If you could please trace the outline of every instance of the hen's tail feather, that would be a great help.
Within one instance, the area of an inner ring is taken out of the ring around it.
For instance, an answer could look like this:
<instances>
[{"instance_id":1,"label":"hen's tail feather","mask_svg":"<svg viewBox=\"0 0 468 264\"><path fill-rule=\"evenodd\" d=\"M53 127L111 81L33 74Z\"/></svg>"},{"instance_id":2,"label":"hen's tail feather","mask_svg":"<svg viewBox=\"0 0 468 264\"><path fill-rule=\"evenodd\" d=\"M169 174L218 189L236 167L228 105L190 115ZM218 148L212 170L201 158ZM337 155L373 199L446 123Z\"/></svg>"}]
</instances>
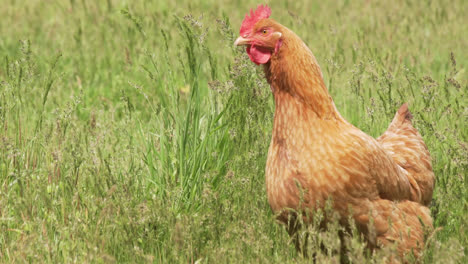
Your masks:
<instances>
[{"instance_id":1,"label":"hen's tail feather","mask_svg":"<svg viewBox=\"0 0 468 264\"><path fill-rule=\"evenodd\" d=\"M402 119L399 117L402 117L403 118L402 123L406 121L411 121L413 117L413 116L409 110L408 105L407 103L404 103L399 109L396 116L394 117L398 119L398 120Z\"/></svg>"},{"instance_id":2,"label":"hen's tail feather","mask_svg":"<svg viewBox=\"0 0 468 264\"><path fill-rule=\"evenodd\" d=\"M377 140L385 150L386 150L407 176L412 188L413 200L428 206L431 200L434 184L434 176L431 163L431 158L427 148L421 136L417 130L412 124L412 115L408 108L408 104L404 103L400 108L385 133L380 136Z\"/></svg>"}]
</instances>

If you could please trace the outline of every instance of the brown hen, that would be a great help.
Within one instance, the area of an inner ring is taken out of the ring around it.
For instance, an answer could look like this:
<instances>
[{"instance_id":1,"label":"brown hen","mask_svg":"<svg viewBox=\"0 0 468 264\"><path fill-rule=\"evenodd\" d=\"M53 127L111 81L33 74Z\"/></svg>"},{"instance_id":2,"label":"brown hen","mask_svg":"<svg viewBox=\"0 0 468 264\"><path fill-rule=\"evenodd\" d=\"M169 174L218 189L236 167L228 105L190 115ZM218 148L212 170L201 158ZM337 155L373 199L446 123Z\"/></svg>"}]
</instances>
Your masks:
<instances>
[{"instance_id":1,"label":"brown hen","mask_svg":"<svg viewBox=\"0 0 468 264\"><path fill-rule=\"evenodd\" d=\"M254 63L263 65L267 80L271 87L275 102L275 109L273 129L266 167L266 184L269 202L273 211L279 215L279 219L286 223L290 218L291 210L302 211L321 209L329 198L333 201L333 208L341 217L343 225L349 216L353 217L360 231L365 234L371 249L395 243L401 257L412 250L418 256L424 245L424 228L432 228L432 221L429 210L426 206L430 203L434 184L434 177L429 153L419 133L411 124L411 115L406 104L399 109L387 131L377 140L369 136L345 120L337 110L324 82L321 70L313 54L299 37L290 30L269 18L271 11L267 6L260 6L244 18L239 37L234 45L246 45L248 55ZM374 230L368 230L372 218Z\"/></svg>"}]
</instances>

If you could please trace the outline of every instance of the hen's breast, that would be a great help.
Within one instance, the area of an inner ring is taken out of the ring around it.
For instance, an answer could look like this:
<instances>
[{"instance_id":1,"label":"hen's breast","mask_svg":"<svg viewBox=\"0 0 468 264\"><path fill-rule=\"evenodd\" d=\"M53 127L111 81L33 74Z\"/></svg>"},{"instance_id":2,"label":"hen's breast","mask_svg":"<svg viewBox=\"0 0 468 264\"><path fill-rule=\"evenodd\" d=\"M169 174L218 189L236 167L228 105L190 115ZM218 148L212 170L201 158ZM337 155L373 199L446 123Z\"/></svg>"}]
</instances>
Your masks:
<instances>
[{"instance_id":1,"label":"hen's breast","mask_svg":"<svg viewBox=\"0 0 468 264\"><path fill-rule=\"evenodd\" d=\"M370 161L366 152L365 140L353 135L353 127L347 123L332 119L325 120L317 118L314 113L301 103L286 93L275 96L276 104L273 132L269 150L266 169L266 184L269 202L274 211L278 212L286 208L296 209L322 207L325 201L332 196L334 201L339 201L344 211L347 203L358 203L357 199L366 198L374 198L378 196L375 184L369 171Z\"/></svg>"}]
</instances>

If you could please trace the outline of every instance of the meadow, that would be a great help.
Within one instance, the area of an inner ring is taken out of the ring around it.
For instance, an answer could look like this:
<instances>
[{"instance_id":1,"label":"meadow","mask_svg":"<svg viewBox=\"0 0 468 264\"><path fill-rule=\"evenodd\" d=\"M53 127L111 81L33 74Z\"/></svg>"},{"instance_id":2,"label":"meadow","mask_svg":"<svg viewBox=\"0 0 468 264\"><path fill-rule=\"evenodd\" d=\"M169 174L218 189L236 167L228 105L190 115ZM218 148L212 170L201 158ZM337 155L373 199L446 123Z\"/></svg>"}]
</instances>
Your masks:
<instances>
[{"instance_id":1,"label":"meadow","mask_svg":"<svg viewBox=\"0 0 468 264\"><path fill-rule=\"evenodd\" d=\"M232 46L245 13L260 2L239 0L233 1L55 0L3 0L0 11L0 262L103 263L310 263L296 252L284 227L276 222L267 201L264 180L264 171L271 132L274 103L261 68L249 61L244 49ZM315 54L323 71L326 83L338 109L347 120L375 138L384 132L400 104L408 102L418 128L432 154L436 183L431 209L436 231L430 234L423 258L425 263L467 263L467 229L468 107L467 90L468 42L468 2L463 0L417 1L406 0L384 1L339 0L335 1L267 1L273 12L272 17L298 34ZM307 230L314 238L309 250L317 251L317 263L337 263L339 243L335 227L326 232L311 227ZM390 253L384 250L372 255L365 251L360 236L356 234L348 240L349 260L354 263L381 263ZM327 250L318 250L323 243Z\"/></svg>"}]
</instances>

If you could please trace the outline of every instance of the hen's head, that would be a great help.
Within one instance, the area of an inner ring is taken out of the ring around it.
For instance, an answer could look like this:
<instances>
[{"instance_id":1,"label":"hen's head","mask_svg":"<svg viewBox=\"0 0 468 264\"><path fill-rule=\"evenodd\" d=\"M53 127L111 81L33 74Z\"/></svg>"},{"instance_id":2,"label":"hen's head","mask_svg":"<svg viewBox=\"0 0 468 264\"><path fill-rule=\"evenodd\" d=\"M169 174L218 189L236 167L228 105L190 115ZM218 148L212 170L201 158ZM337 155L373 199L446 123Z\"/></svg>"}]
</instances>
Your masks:
<instances>
[{"instance_id":1,"label":"hen's head","mask_svg":"<svg viewBox=\"0 0 468 264\"><path fill-rule=\"evenodd\" d=\"M267 6L259 5L255 11L250 10L250 17L248 12L245 17L240 28L240 37L235 41L234 45L245 45L247 46L246 50L251 60L257 64L264 64L268 62L273 54L275 54L279 49L282 43L282 34L280 25L273 20L268 18L271 14L271 9Z\"/></svg>"}]
</instances>

